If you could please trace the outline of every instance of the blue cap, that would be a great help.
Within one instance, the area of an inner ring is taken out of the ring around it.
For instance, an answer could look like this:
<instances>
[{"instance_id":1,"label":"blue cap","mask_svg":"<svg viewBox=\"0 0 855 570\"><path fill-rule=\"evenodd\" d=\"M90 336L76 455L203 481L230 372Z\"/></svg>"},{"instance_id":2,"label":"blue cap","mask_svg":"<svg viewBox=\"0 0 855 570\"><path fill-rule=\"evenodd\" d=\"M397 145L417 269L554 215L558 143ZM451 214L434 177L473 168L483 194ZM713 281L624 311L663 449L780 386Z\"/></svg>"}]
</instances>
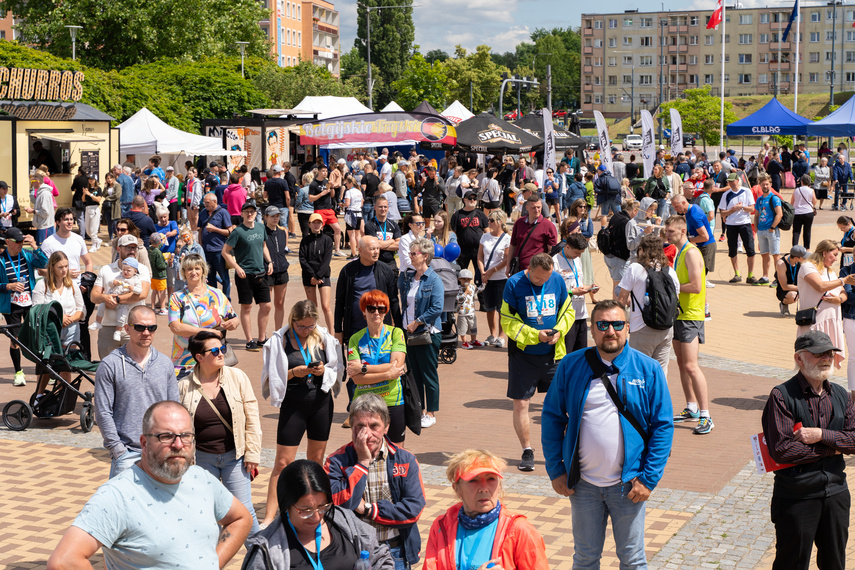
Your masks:
<instances>
[{"instance_id":1,"label":"blue cap","mask_svg":"<svg viewBox=\"0 0 855 570\"><path fill-rule=\"evenodd\" d=\"M133 257L129 257L122 260L122 265L127 265L134 268L134 269L139 270L139 264L137 259Z\"/></svg>"},{"instance_id":2,"label":"blue cap","mask_svg":"<svg viewBox=\"0 0 855 570\"><path fill-rule=\"evenodd\" d=\"M598 168L599 171L606 171L608 170L607 167L603 164L601 164Z\"/></svg>"}]
</instances>

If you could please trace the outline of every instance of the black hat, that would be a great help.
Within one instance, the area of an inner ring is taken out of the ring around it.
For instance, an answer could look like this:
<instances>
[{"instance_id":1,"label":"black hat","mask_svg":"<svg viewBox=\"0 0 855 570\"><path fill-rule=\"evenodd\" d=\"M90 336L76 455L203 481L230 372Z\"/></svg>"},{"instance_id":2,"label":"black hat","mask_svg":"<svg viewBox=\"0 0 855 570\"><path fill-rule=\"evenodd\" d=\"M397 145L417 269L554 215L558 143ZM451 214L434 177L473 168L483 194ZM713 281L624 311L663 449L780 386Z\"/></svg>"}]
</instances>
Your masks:
<instances>
[{"instance_id":1,"label":"black hat","mask_svg":"<svg viewBox=\"0 0 855 570\"><path fill-rule=\"evenodd\" d=\"M23 242L24 238L24 234L19 228L15 227L11 227L6 229L5 236L6 241Z\"/></svg>"},{"instance_id":2,"label":"black hat","mask_svg":"<svg viewBox=\"0 0 855 570\"><path fill-rule=\"evenodd\" d=\"M0 188L4 188L8 189L8 184L4 181L0 181Z\"/></svg>"},{"instance_id":3,"label":"black hat","mask_svg":"<svg viewBox=\"0 0 855 570\"><path fill-rule=\"evenodd\" d=\"M478 195L477 192L473 191L467 191L464 196L464 199L470 199L468 198L473 197L477 198Z\"/></svg>"},{"instance_id":4,"label":"black hat","mask_svg":"<svg viewBox=\"0 0 855 570\"><path fill-rule=\"evenodd\" d=\"M246 201L241 208L241 212L242 211L249 209L257 210L255 203L250 201Z\"/></svg>"},{"instance_id":5,"label":"black hat","mask_svg":"<svg viewBox=\"0 0 855 570\"><path fill-rule=\"evenodd\" d=\"M829 351L842 351L834 346L828 334L817 330L811 330L797 338L795 342L795 351L798 352L804 350L816 354L820 354Z\"/></svg>"}]
</instances>

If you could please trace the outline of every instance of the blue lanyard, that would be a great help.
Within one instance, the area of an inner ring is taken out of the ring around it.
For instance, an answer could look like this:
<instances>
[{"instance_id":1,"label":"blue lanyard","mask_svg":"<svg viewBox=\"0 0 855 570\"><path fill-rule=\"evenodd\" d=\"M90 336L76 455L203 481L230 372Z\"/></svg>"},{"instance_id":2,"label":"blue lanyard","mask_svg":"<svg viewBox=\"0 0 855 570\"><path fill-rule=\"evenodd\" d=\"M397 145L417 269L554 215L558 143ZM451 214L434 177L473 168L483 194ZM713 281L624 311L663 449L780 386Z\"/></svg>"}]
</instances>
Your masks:
<instances>
[{"instance_id":1,"label":"blue lanyard","mask_svg":"<svg viewBox=\"0 0 855 570\"><path fill-rule=\"evenodd\" d=\"M855 230L855 227L851 227L850 229L845 232L843 239L844 242L848 241L849 239L852 235Z\"/></svg>"},{"instance_id":2,"label":"blue lanyard","mask_svg":"<svg viewBox=\"0 0 855 570\"><path fill-rule=\"evenodd\" d=\"M792 280L792 284L796 284L796 278L797 274L796 271L796 267L789 264L789 256L788 259L788 269Z\"/></svg>"},{"instance_id":3,"label":"blue lanyard","mask_svg":"<svg viewBox=\"0 0 855 570\"><path fill-rule=\"evenodd\" d=\"M305 552L312 566L316 570L323 570L323 565L320 558L321 554L322 534L322 523L319 523L315 531L315 538L317 554L317 563L312 557L310 552L308 551L298 542ZM296 538L297 536L296 530L290 520L290 515L286 513L286 517L290 527Z\"/></svg>"},{"instance_id":4,"label":"blue lanyard","mask_svg":"<svg viewBox=\"0 0 855 570\"><path fill-rule=\"evenodd\" d=\"M306 367L312 362L310 354L308 349L304 349L300 340L297 335L295 330L292 329L293 336L303 357Z\"/></svg>"},{"instance_id":5,"label":"blue lanyard","mask_svg":"<svg viewBox=\"0 0 855 570\"><path fill-rule=\"evenodd\" d=\"M575 264L572 262L567 258L563 248L562 249L561 253L565 260L568 264L573 272L576 285L577 289L579 287L578 274L577 270L575 268Z\"/></svg>"},{"instance_id":6,"label":"blue lanyard","mask_svg":"<svg viewBox=\"0 0 855 570\"><path fill-rule=\"evenodd\" d=\"M541 287L541 293L539 302L536 293L532 284L531 287L538 314L538 316L542 316L542 309L544 304L545 282Z\"/></svg>"},{"instance_id":7,"label":"blue lanyard","mask_svg":"<svg viewBox=\"0 0 855 570\"><path fill-rule=\"evenodd\" d=\"M11 257L7 252L7 256L9 259L11 267L12 267L16 277L16 282L21 282L21 256L20 252L17 256L18 264L16 268Z\"/></svg>"},{"instance_id":8,"label":"blue lanyard","mask_svg":"<svg viewBox=\"0 0 855 570\"><path fill-rule=\"evenodd\" d=\"M386 230L386 225L388 220L384 220L382 228L382 231L383 240L386 241ZM378 229L381 229L381 228L380 224L375 215L374 221L375 223L378 227Z\"/></svg>"},{"instance_id":9,"label":"blue lanyard","mask_svg":"<svg viewBox=\"0 0 855 570\"><path fill-rule=\"evenodd\" d=\"M675 258L675 266L678 261L684 249L688 246L689 242L687 241L681 248L678 252L677 256Z\"/></svg>"}]
</instances>

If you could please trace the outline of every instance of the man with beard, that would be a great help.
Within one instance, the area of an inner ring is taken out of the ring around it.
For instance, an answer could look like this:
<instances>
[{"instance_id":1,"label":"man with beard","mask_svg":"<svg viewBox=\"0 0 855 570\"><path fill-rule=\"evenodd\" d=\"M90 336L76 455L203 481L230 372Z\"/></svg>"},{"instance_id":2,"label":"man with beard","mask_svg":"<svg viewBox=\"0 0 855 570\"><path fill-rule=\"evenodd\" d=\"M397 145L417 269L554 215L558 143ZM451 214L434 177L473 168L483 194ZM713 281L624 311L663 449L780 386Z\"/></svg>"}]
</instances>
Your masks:
<instances>
[{"instance_id":1,"label":"man with beard","mask_svg":"<svg viewBox=\"0 0 855 570\"><path fill-rule=\"evenodd\" d=\"M817 545L816 563L819 568L841 569L845 567L849 524L850 496L846 479L843 454L855 453L855 407L846 389L828 381L833 372L834 353L839 351L826 333L813 329L796 339L794 359L799 371L793 378L772 389L762 416L763 432L772 460L789 466L776 471L771 502L771 519L776 529L776 557L772 569L805 569L809 567L813 544Z\"/></svg>"},{"instance_id":2,"label":"man with beard","mask_svg":"<svg viewBox=\"0 0 855 570\"><path fill-rule=\"evenodd\" d=\"M573 352L561 361L545 399L542 412L542 440L547 472L557 494L571 497L574 546L573 568L592 568L600 566L607 518L611 516L617 554L622 568L646 568L644 541L645 503L661 478L670 453L673 435L672 406L665 377L660 366L656 361L627 345L628 317L625 307L615 300L606 300L596 304L591 313L591 332L596 347Z\"/></svg>"},{"instance_id":3,"label":"man with beard","mask_svg":"<svg viewBox=\"0 0 855 570\"><path fill-rule=\"evenodd\" d=\"M252 518L246 508L217 480L205 470L195 465L194 426L189 414L178 402L164 401L149 406L142 418L142 433L139 439L142 450L140 461L122 475L103 484L87 503L64 535L48 562L48 570L90 567L88 560L102 547L107 568L217 569L224 567L241 547L251 528Z\"/></svg>"}]
</instances>

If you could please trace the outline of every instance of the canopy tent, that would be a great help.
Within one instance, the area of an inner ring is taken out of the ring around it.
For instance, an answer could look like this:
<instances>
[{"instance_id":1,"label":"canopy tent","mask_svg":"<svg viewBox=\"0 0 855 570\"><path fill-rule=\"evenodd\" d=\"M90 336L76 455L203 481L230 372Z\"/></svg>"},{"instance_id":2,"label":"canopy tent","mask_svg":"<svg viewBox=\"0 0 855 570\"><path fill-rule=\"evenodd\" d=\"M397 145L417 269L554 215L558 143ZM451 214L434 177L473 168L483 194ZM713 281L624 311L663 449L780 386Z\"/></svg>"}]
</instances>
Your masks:
<instances>
[{"instance_id":1,"label":"canopy tent","mask_svg":"<svg viewBox=\"0 0 855 570\"><path fill-rule=\"evenodd\" d=\"M855 97L852 97L836 110L824 118L810 124L807 129L807 136L844 136L848 137L855 136Z\"/></svg>"},{"instance_id":2,"label":"canopy tent","mask_svg":"<svg viewBox=\"0 0 855 570\"><path fill-rule=\"evenodd\" d=\"M475 115L457 100L456 100L444 110L440 114L451 120L453 123L458 124L468 119L472 118Z\"/></svg>"},{"instance_id":3,"label":"canopy tent","mask_svg":"<svg viewBox=\"0 0 855 570\"><path fill-rule=\"evenodd\" d=\"M555 143L556 149L578 149L583 148L587 145L587 141L579 136L564 130L555 127L554 130ZM531 113L516 121L513 124L527 131L540 139L543 139L543 116Z\"/></svg>"},{"instance_id":4,"label":"canopy tent","mask_svg":"<svg viewBox=\"0 0 855 570\"><path fill-rule=\"evenodd\" d=\"M307 96L296 106L297 112L300 116L304 113L309 114L316 115L318 120L322 120L347 115L351 115L365 113L372 113L373 111L359 102L356 98L352 97L318 96Z\"/></svg>"},{"instance_id":5,"label":"canopy tent","mask_svg":"<svg viewBox=\"0 0 855 570\"><path fill-rule=\"evenodd\" d=\"M421 113L431 115L439 116L441 115L430 103L424 100L411 112L416 113Z\"/></svg>"},{"instance_id":6,"label":"canopy tent","mask_svg":"<svg viewBox=\"0 0 855 570\"><path fill-rule=\"evenodd\" d=\"M403 108L394 101L392 101L384 107L380 112L405 112Z\"/></svg>"},{"instance_id":7,"label":"canopy tent","mask_svg":"<svg viewBox=\"0 0 855 570\"><path fill-rule=\"evenodd\" d=\"M500 118L485 112L464 121L457 125L457 146L465 150L470 150L480 153L495 153L500 152L514 154L524 153L541 148L544 141L524 130Z\"/></svg>"},{"instance_id":8,"label":"canopy tent","mask_svg":"<svg viewBox=\"0 0 855 570\"><path fill-rule=\"evenodd\" d=\"M157 154L164 155L213 156L236 155L246 155L243 150L225 150L221 138L207 137L186 132L170 126L164 122L144 107L124 122L117 126L120 132L120 154L149 155Z\"/></svg>"},{"instance_id":9,"label":"canopy tent","mask_svg":"<svg viewBox=\"0 0 855 570\"><path fill-rule=\"evenodd\" d=\"M798 135L815 134L810 131L811 121L799 115L782 105L777 98L772 98L767 104L757 111L746 117L728 125L726 130L727 136L789 135Z\"/></svg>"},{"instance_id":10,"label":"canopy tent","mask_svg":"<svg viewBox=\"0 0 855 570\"><path fill-rule=\"evenodd\" d=\"M300 126L300 144L305 145L320 145L324 148L353 148L387 146L414 146L422 142L454 146L456 139L456 131L450 121L440 116L433 116L413 112L411 113L371 113L336 117L332 119L305 123Z\"/></svg>"}]
</instances>

